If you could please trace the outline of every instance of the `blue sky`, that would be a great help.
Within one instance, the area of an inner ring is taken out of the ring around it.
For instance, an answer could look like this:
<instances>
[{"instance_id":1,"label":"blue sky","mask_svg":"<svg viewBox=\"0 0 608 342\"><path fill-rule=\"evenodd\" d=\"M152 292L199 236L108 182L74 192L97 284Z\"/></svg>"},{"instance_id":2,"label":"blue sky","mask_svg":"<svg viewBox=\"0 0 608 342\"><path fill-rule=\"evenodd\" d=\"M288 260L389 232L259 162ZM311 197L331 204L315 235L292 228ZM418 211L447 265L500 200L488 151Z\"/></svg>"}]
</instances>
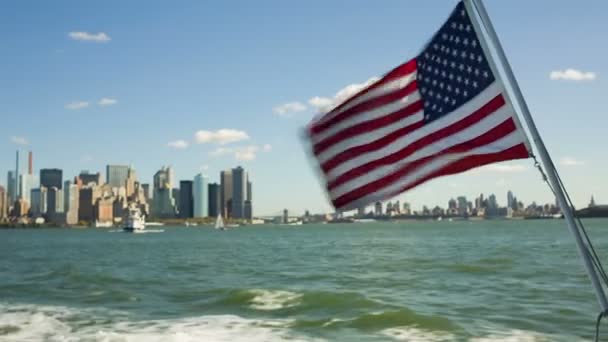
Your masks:
<instances>
[{"instance_id":1,"label":"blue sky","mask_svg":"<svg viewBox=\"0 0 608 342\"><path fill-rule=\"evenodd\" d=\"M274 1L113 1L93 2L71 1L6 1L0 4L0 170L0 184L6 184L6 171L14 167L14 149L34 150L35 168L60 167L71 178L82 169L103 172L107 163L135 165L143 182L151 182L153 173L163 165L173 165L178 179L190 179L201 170L217 182L219 170L241 165L250 171L254 187L254 209L257 214L277 214L284 206L295 212L329 210L330 206L303 149L297 132L318 112L314 105L330 101L340 90L352 84L360 84L413 57L451 11L455 1ZM605 17L608 3L601 1L487 1L487 6L541 132L578 207L586 205L592 193L598 202L608 202L606 143L606 103L607 47L603 44L608 28ZM529 161L519 161L476 170L457 176L432 181L401 196L419 209L423 204L445 206L450 197L495 192L503 205L509 188L523 201L554 201ZM575 69L560 80L550 78L552 72Z\"/></svg>"}]
</instances>

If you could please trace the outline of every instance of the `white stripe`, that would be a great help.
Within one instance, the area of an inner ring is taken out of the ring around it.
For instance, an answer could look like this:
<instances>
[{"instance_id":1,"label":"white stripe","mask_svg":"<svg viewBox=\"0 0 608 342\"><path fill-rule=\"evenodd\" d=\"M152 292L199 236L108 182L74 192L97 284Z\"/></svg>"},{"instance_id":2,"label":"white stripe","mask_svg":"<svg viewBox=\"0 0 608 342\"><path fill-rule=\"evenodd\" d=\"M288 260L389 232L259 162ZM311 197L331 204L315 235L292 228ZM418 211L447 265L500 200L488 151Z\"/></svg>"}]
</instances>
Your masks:
<instances>
[{"instance_id":1,"label":"white stripe","mask_svg":"<svg viewBox=\"0 0 608 342\"><path fill-rule=\"evenodd\" d=\"M462 106L441 118L432 122L409 134L402 137L388 145L380 149L357 157L351 160L370 160L377 159L382 156L388 155L400 150L411 143L427 135L451 125L465 118L482 107L502 92L503 90L499 83L494 82L482 92ZM382 129L353 137L342 141L334 145L317 155L320 165L333 158L340 153L350 148L363 145L368 144L384 137L392 132ZM372 155L368 159L367 155ZM359 165L362 163L355 163Z\"/></svg>"},{"instance_id":2,"label":"white stripe","mask_svg":"<svg viewBox=\"0 0 608 342\"><path fill-rule=\"evenodd\" d=\"M503 106L497 111L474 124L460 131L436 141L418 150L411 155L395 163L378 168L365 174L366 178L372 179L378 175L381 177L386 174L391 173L391 169L399 168L407 163L436 154L446 149L473 139L487 132L513 116L513 109ZM377 159L366 159L365 163L359 164L365 160L359 159L356 165L353 159L342 164L331 170L326 174L326 178L331 182L341 175L351 170L376 160ZM371 152L366 155L371 155ZM388 156L384 155L381 158Z\"/></svg>"},{"instance_id":3,"label":"white stripe","mask_svg":"<svg viewBox=\"0 0 608 342\"><path fill-rule=\"evenodd\" d=\"M331 190L331 194L332 198L337 198L359 188L363 185L374 182L396 172L398 170L419 159L436 155L440 153L451 146L445 146L445 147L433 145L429 145L427 151L420 150L420 156L411 156L402 160L397 163L382 167L369 172L362 176L351 180ZM494 152L505 150L505 146L509 146L517 145L517 141L524 141L520 131L513 131L507 135L489 144L470 150L475 151L479 149L489 149ZM508 118L508 115L501 115L500 121L494 127ZM462 142L472 139L470 135Z\"/></svg>"},{"instance_id":4,"label":"white stripe","mask_svg":"<svg viewBox=\"0 0 608 342\"><path fill-rule=\"evenodd\" d=\"M423 178L451 164L459 161L469 156L499 153L524 142L518 130L511 134L491 144L463 153L451 154L440 157L424 165L393 183L385 187L349 203L341 208L341 210L350 210L366 203L368 204L376 201L385 199L392 194L403 188L411 185Z\"/></svg>"},{"instance_id":5,"label":"white stripe","mask_svg":"<svg viewBox=\"0 0 608 342\"><path fill-rule=\"evenodd\" d=\"M332 119L336 116L345 111L359 104L369 100L403 88L416 79L417 75L417 71L416 71L388 82L380 87L373 89L366 93L353 99L350 103L342 108L338 111L334 112L330 111L325 116L321 118L319 122L314 125L322 124Z\"/></svg>"},{"instance_id":6,"label":"white stripe","mask_svg":"<svg viewBox=\"0 0 608 342\"><path fill-rule=\"evenodd\" d=\"M378 119L390 114L401 110L421 99L422 98L418 90L404 97L390 103L368 111L362 112L342 121L339 122L332 126L328 129L312 136L312 141L314 145L326 139L345 129L361 123L367 122Z\"/></svg>"}]
</instances>

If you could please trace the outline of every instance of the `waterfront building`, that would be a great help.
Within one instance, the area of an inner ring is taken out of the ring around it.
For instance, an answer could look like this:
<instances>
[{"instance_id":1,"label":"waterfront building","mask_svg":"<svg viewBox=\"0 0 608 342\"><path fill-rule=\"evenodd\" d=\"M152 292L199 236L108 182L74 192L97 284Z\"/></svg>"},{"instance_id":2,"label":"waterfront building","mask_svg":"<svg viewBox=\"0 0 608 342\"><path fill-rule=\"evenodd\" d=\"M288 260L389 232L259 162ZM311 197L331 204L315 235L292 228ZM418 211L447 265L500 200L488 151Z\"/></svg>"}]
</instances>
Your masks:
<instances>
[{"instance_id":1,"label":"waterfront building","mask_svg":"<svg viewBox=\"0 0 608 342\"><path fill-rule=\"evenodd\" d=\"M163 167L155 173L153 180L153 191L151 212L153 216L161 218L168 218L175 217L175 200L173 196L172 182L173 172L171 167Z\"/></svg>"},{"instance_id":2,"label":"waterfront building","mask_svg":"<svg viewBox=\"0 0 608 342\"><path fill-rule=\"evenodd\" d=\"M150 190L150 184L146 183L142 183L141 186L146 203L148 203L150 202L152 198L152 194Z\"/></svg>"},{"instance_id":3,"label":"waterfront building","mask_svg":"<svg viewBox=\"0 0 608 342\"><path fill-rule=\"evenodd\" d=\"M38 217L46 215L47 212L48 192L46 187L39 187L41 188L31 189L31 204L30 208L32 217Z\"/></svg>"},{"instance_id":4,"label":"waterfront building","mask_svg":"<svg viewBox=\"0 0 608 342\"><path fill-rule=\"evenodd\" d=\"M99 187L91 184L91 185L79 189L78 208L78 220L80 221L93 222L95 218L95 205L96 201L100 196L100 191Z\"/></svg>"},{"instance_id":5,"label":"waterfront building","mask_svg":"<svg viewBox=\"0 0 608 342\"><path fill-rule=\"evenodd\" d=\"M16 153L16 160L15 171L13 175L14 179L13 184L13 202L16 202L17 198L18 200L20 196L19 190L20 192L20 186L19 181L20 181L19 154L19 150L17 150Z\"/></svg>"},{"instance_id":6,"label":"waterfront building","mask_svg":"<svg viewBox=\"0 0 608 342\"><path fill-rule=\"evenodd\" d=\"M193 181L187 180L180 181L179 196L179 217L184 218L189 218L193 217L194 206L193 191Z\"/></svg>"},{"instance_id":7,"label":"waterfront building","mask_svg":"<svg viewBox=\"0 0 608 342\"><path fill-rule=\"evenodd\" d=\"M12 213L11 214L12 217L16 217L17 218L27 216L29 212L29 203L22 198L19 198L14 204Z\"/></svg>"},{"instance_id":8,"label":"waterfront building","mask_svg":"<svg viewBox=\"0 0 608 342\"><path fill-rule=\"evenodd\" d=\"M116 197L113 202L113 216L115 220L122 220L122 218L126 217L127 213L128 202L126 198L124 197Z\"/></svg>"},{"instance_id":9,"label":"waterfront building","mask_svg":"<svg viewBox=\"0 0 608 342\"><path fill-rule=\"evenodd\" d=\"M129 172L129 166L123 165L106 165L106 183L110 185L110 187L115 188L125 187Z\"/></svg>"},{"instance_id":10,"label":"waterfront building","mask_svg":"<svg viewBox=\"0 0 608 342\"><path fill-rule=\"evenodd\" d=\"M97 198L95 205L95 221L102 223L106 223L110 222L113 223L114 216L113 215L114 203L114 199L111 197L106 197L104 198Z\"/></svg>"},{"instance_id":11,"label":"waterfront building","mask_svg":"<svg viewBox=\"0 0 608 342\"><path fill-rule=\"evenodd\" d=\"M285 224L289 223L289 220L288 209L285 209L283 210L282 223Z\"/></svg>"},{"instance_id":12,"label":"waterfront building","mask_svg":"<svg viewBox=\"0 0 608 342\"><path fill-rule=\"evenodd\" d=\"M12 207L12 205L16 200L18 196L18 192L16 190L16 185L17 179L13 170L9 170L7 174L7 200L9 204L8 207Z\"/></svg>"},{"instance_id":13,"label":"waterfront building","mask_svg":"<svg viewBox=\"0 0 608 342\"><path fill-rule=\"evenodd\" d=\"M253 214L252 201L248 200L244 202L244 218L249 221L251 222L253 219Z\"/></svg>"},{"instance_id":14,"label":"waterfront building","mask_svg":"<svg viewBox=\"0 0 608 342\"><path fill-rule=\"evenodd\" d=\"M221 188L220 184L216 183L212 183L208 185L208 215L212 217L217 217L221 212Z\"/></svg>"},{"instance_id":15,"label":"waterfront building","mask_svg":"<svg viewBox=\"0 0 608 342\"><path fill-rule=\"evenodd\" d=\"M382 216L382 203L379 201L375 203L374 208L374 216L378 217Z\"/></svg>"},{"instance_id":16,"label":"waterfront building","mask_svg":"<svg viewBox=\"0 0 608 342\"><path fill-rule=\"evenodd\" d=\"M233 179L231 170L224 170L226 171L221 171L220 176L220 182L221 190L220 194L221 206L220 210L222 215L227 218L227 217L231 217L233 187L232 183Z\"/></svg>"},{"instance_id":17,"label":"waterfront building","mask_svg":"<svg viewBox=\"0 0 608 342\"><path fill-rule=\"evenodd\" d=\"M1 222L7 218L7 193L5 188L1 186L0 187L0 222Z\"/></svg>"},{"instance_id":18,"label":"waterfront building","mask_svg":"<svg viewBox=\"0 0 608 342\"><path fill-rule=\"evenodd\" d=\"M243 168L239 166L239 167L232 169L232 204L231 217L240 219L245 217L244 207L244 203L247 198L247 185L248 179L247 172Z\"/></svg>"},{"instance_id":19,"label":"waterfront building","mask_svg":"<svg viewBox=\"0 0 608 342\"><path fill-rule=\"evenodd\" d=\"M40 186L49 189L54 187L61 190L63 186L62 171L61 169L40 169Z\"/></svg>"},{"instance_id":20,"label":"waterfront building","mask_svg":"<svg viewBox=\"0 0 608 342\"><path fill-rule=\"evenodd\" d=\"M458 197L457 198L457 207L458 215L463 217L468 215L469 213L468 202L465 196L460 196Z\"/></svg>"},{"instance_id":21,"label":"waterfront building","mask_svg":"<svg viewBox=\"0 0 608 342\"><path fill-rule=\"evenodd\" d=\"M79 205L79 190L78 185L72 183L67 180L64 184L64 203L65 219L65 223L69 225L74 225L78 223Z\"/></svg>"},{"instance_id":22,"label":"waterfront building","mask_svg":"<svg viewBox=\"0 0 608 342\"><path fill-rule=\"evenodd\" d=\"M63 190L56 187L52 187L48 189L47 202L47 214L50 218L54 219L58 215L64 213L64 205L63 194Z\"/></svg>"},{"instance_id":23,"label":"waterfront building","mask_svg":"<svg viewBox=\"0 0 608 342\"><path fill-rule=\"evenodd\" d=\"M509 190L507 193L507 207L511 208L513 207L514 197L513 192Z\"/></svg>"},{"instance_id":24,"label":"waterfront building","mask_svg":"<svg viewBox=\"0 0 608 342\"><path fill-rule=\"evenodd\" d=\"M194 178L192 196L193 194L193 217L200 218L209 216L209 204L210 204L208 192L208 178L199 172Z\"/></svg>"}]
</instances>

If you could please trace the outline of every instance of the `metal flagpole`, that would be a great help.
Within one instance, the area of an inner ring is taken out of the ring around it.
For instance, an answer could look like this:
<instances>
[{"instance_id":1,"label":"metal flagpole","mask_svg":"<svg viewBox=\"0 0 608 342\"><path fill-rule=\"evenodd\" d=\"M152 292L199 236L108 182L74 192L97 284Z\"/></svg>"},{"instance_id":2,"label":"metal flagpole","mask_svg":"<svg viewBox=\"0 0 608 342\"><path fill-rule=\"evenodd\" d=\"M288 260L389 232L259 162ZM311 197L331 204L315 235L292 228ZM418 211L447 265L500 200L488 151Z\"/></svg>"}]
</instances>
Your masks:
<instances>
[{"instance_id":1,"label":"metal flagpole","mask_svg":"<svg viewBox=\"0 0 608 342\"><path fill-rule=\"evenodd\" d=\"M489 39L495 50L505 73L508 82L511 86L516 100L520 107L524 118L543 164L548 171L547 176L549 182L555 193L559 205L569 228L574 238L584 263L588 275L595 290L598 301L603 311L608 311L608 303L604 290L593 265L588 247L584 242L575 220L573 210L567 200L562 187L558 179L556 170L553 162L536 127L522 92L517 82L498 37L487 12L481 0L464 0L467 10L471 15L471 21L479 27L483 26L489 35ZM495 62L491 59L490 51L485 51L488 56L488 61L491 65ZM479 14L481 21L474 14L475 12ZM496 65L494 65L495 73L498 71ZM483 34L480 30L477 34L481 35Z\"/></svg>"}]
</instances>

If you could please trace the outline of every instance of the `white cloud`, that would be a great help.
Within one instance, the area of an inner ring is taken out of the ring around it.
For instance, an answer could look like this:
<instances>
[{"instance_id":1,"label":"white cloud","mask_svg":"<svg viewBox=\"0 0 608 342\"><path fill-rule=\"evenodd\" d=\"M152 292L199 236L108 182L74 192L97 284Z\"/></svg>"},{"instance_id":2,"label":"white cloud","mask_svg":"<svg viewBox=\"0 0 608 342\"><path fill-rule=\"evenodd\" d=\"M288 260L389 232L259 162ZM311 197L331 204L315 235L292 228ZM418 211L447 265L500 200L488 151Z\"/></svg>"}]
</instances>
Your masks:
<instances>
[{"instance_id":1,"label":"white cloud","mask_svg":"<svg viewBox=\"0 0 608 342\"><path fill-rule=\"evenodd\" d=\"M105 42L107 42L111 40L111 39L106 33L102 32L96 33L97 34L80 31L77 31L73 32L69 32L68 35L71 39L81 41Z\"/></svg>"},{"instance_id":2,"label":"white cloud","mask_svg":"<svg viewBox=\"0 0 608 342\"><path fill-rule=\"evenodd\" d=\"M77 110L88 107L89 105L89 103L85 101L76 101L69 103L64 106L66 109L73 110Z\"/></svg>"},{"instance_id":3,"label":"white cloud","mask_svg":"<svg viewBox=\"0 0 608 342\"><path fill-rule=\"evenodd\" d=\"M210 131L200 130L195 133L195 138L196 142L200 144L211 143L222 145L241 141L249 139L249 137L247 133L243 131L231 129L221 129L216 131Z\"/></svg>"},{"instance_id":4,"label":"white cloud","mask_svg":"<svg viewBox=\"0 0 608 342\"><path fill-rule=\"evenodd\" d=\"M580 166L585 165L585 162L578 160L575 159L571 157L565 157L560 160L560 164L564 166Z\"/></svg>"},{"instance_id":5,"label":"white cloud","mask_svg":"<svg viewBox=\"0 0 608 342\"><path fill-rule=\"evenodd\" d=\"M12 136L11 138L11 142L18 145L29 145L29 141L24 137L18 136Z\"/></svg>"},{"instance_id":6,"label":"white cloud","mask_svg":"<svg viewBox=\"0 0 608 342\"><path fill-rule=\"evenodd\" d=\"M179 139L181 140L177 140L169 142L167 145L169 147L177 149L184 149L188 147L189 145L189 143L187 141L183 140Z\"/></svg>"},{"instance_id":7,"label":"white cloud","mask_svg":"<svg viewBox=\"0 0 608 342\"><path fill-rule=\"evenodd\" d=\"M293 113L296 113L304 111L307 109L306 105L305 105L300 102L290 102L275 107L273 108L273 112L278 115L282 117L291 117Z\"/></svg>"},{"instance_id":8,"label":"white cloud","mask_svg":"<svg viewBox=\"0 0 608 342\"><path fill-rule=\"evenodd\" d=\"M114 105L118 102L117 100L112 98L108 98L104 97L105 98L100 99L98 103L98 105L103 106L107 106Z\"/></svg>"},{"instance_id":9,"label":"white cloud","mask_svg":"<svg viewBox=\"0 0 608 342\"><path fill-rule=\"evenodd\" d=\"M265 144L264 146L263 144L262 150L266 152L268 152L272 150L272 146L269 144Z\"/></svg>"},{"instance_id":10,"label":"white cloud","mask_svg":"<svg viewBox=\"0 0 608 342\"><path fill-rule=\"evenodd\" d=\"M309 99L308 103L312 106L316 108L319 112L324 113L329 111L341 103L378 80L380 79L377 77L373 77L362 83L356 83L348 85L340 90L332 97L324 97L316 96L310 99Z\"/></svg>"},{"instance_id":11,"label":"white cloud","mask_svg":"<svg viewBox=\"0 0 608 342\"><path fill-rule=\"evenodd\" d=\"M550 72L550 79L553 80L577 81L594 81L597 77L596 73L592 72L586 72L574 69L567 69L565 70L558 70Z\"/></svg>"},{"instance_id":12,"label":"white cloud","mask_svg":"<svg viewBox=\"0 0 608 342\"><path fill-rule=\"evenodd\" d=\"M477 174L485 172L500 173L519 173L528 170L527 166L520 164L491 164L471 170L470 173Z\"/></svg>"}]
</instances>

